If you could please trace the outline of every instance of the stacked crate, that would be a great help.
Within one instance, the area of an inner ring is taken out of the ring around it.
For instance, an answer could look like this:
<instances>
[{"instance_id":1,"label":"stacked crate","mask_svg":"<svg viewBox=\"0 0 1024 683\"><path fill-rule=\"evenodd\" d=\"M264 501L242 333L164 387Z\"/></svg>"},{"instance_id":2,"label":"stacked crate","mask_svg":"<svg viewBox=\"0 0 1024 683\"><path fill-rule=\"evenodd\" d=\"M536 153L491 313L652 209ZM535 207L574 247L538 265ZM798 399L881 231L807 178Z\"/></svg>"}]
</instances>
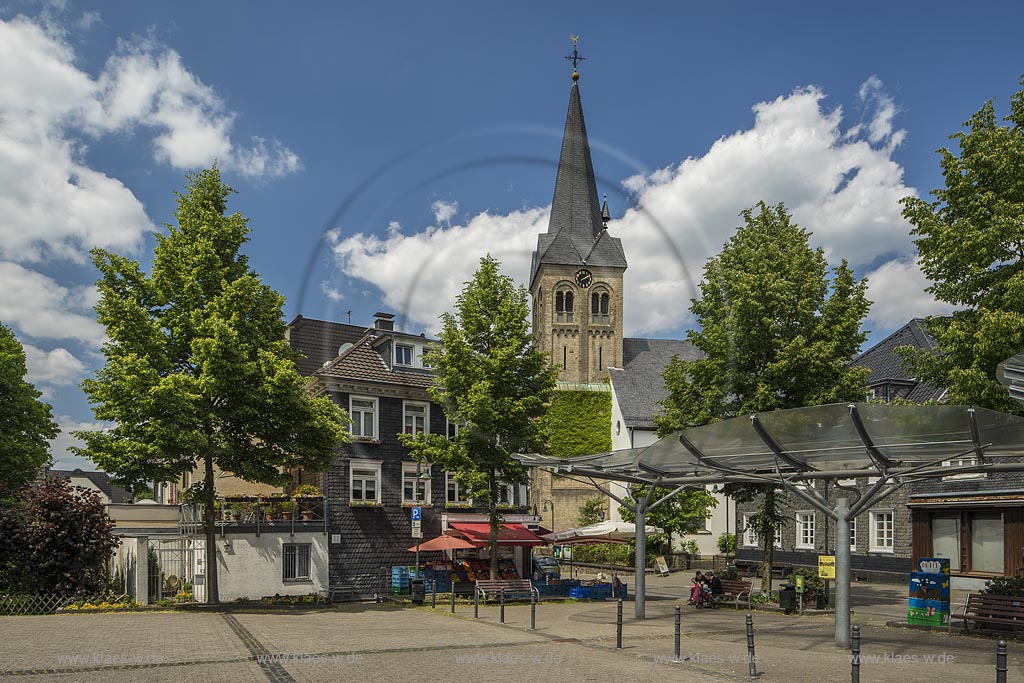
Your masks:
<instances>
[{"instance_id":1,"label":"stacked crate","mask_svg":"<svg viewBox=\"0 0 1024 683\"><path fill-rule=\"evenodd\" d=\"M398 595L409 594L411 589L410 578L410 572L409 567L403 566L392 566L392 594Z\"/></svg>"}]
</instances>

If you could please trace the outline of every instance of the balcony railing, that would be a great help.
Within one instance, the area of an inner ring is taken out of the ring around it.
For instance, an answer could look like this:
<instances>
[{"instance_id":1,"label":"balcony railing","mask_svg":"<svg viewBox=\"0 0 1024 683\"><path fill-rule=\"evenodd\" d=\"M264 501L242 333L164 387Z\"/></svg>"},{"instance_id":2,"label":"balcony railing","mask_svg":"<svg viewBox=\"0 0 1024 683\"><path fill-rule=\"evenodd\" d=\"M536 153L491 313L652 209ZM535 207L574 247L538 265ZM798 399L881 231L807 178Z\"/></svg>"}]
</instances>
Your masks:
<instances>
[{"instance_id":1,"label":"balcony railing","mask_svg":"<svg viewBox=\"0 0 1024 683\"><path fill-rule=\"evenodd\" d=\"M326 501L323 497L292 498L288 497L223 497L216 499L214 512L216 529L223 535L228 531L237 532L255 532L257 536L264 531L287 531L294 535L295 531L327 530ZM182 504L180 508L179 531L184 534L202 534L204 521L204 506L200 504Z\"/></svg>"}]
</instances>

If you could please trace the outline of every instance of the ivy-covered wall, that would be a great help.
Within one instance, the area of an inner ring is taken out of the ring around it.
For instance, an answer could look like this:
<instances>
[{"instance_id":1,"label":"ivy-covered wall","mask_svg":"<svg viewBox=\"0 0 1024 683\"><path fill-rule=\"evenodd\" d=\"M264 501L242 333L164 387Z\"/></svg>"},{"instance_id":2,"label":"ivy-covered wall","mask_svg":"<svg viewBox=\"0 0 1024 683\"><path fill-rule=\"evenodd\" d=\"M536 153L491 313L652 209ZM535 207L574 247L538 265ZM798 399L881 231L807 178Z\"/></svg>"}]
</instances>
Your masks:
<instances>
[{"instance_id":1,"label":"ivy-covered wall","mask_svg":"<svg viewBox=\"0 0 1024 683\"><path fill-rule=\"evenodd\" d=\"M544 420L550 454L559 458L603 452L611 449L611 393L590 391L557 391ZM531 493L531 503L542 518L544 527L559 531L577 526L579 510L587 501L600 495L590 484L569 478L554 476L543 470L535 470ZM607 520L609 511L605 502L605 515Z\"/></svg>"},{"instance_id":2,"label":"ivy-covered wall","mask_svg":"<svg viewBox=\"0 0 1024 683\"><path fill-rule=\"evenodd\" d=\"M590 391L557 391L554 396L544 420L545 429L548 436L549 454L554 457L568 457L603 452L611 450L611 393Z\"/></svg>"}]
</instances>

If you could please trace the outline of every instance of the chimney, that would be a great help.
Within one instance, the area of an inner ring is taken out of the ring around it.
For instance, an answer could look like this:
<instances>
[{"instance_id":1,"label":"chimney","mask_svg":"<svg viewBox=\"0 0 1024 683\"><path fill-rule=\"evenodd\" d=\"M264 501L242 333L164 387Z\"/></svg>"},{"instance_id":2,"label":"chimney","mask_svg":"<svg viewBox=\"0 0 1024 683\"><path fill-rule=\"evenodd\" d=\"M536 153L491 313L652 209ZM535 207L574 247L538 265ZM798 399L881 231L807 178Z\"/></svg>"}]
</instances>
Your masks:
<instances>
[{"instance_id":1,"label":"chimney","mask_svg":"<svg viewBox=\"0 0 1024 683\"><path fill-rule=\"evenodd\" d=\"M378 330L387 331L394 331L394 321L395 315L393 314L382 312L376 312L374 315L374 328Z\"/></svg>"}]
</instances>

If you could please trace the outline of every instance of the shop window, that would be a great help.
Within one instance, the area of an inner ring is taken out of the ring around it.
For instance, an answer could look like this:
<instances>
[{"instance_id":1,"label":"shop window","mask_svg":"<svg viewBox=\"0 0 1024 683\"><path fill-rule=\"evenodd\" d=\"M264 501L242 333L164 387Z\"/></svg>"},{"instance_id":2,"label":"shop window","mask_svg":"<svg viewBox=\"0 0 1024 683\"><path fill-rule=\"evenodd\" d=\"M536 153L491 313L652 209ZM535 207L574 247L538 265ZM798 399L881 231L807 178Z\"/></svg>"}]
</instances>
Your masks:
<instances>
[{"instance_id":1,"label":"shop window","mask_svg":"<svg viewBox=\"0 0 1024 683\"><path fill-rule=\"evenodd\" d=\"M875 552L894 553L894 512L891 510L880 510L870 512L870 551Z\"/></svg>"},{"instance_id":2,"label":"shop window","mask_svg":"<svg viewBox=\"0 0 1024 683\"><path fill-rule=\"evenodd\" d=\"M403 463L402 477L403 503L431 504L431 497L430 464L417 463Z\"/></svg>"},{"instance_id":3,"label":"shop window","mask_svg":"<svg viewBox=\"0 0 1024 683\"><path fill-rule=\"evenodd\" d=\"M812 512L798 512L796 515L796 548L801 549L813 549L815 546L815 514Z\"/></svg>"},{"instance_id":4,"label":"shop window","mask_svg":"<svg viewBox=\"0 0 1024 683\"><path fill-rule=\"evenodd\" d=\"M283 581L310 581L310 544L294 544L290 543L283 546Z\"/></svg>"},{"instance_id":5,"label":"shop window","mask_svg":"<svg viewBox=\"0 0 1024 683\"><path fill-rule=\"evenodd\" d=\"M998 512L972 512L971 517L971 548L970 565L972 571L997 573L1001 575L1004 571L1004 534L1002 514Z\"/></svg>"},{"instance_id":6,"label":"shop window","mask_svg":"<svg viewBox=\"0 0 1024 683\"><path fill-rule=\"evenodd\" d=\"M951 571L959 571L961 567L961 550L960 535L961 517L959 513L933 515L931 519L932 553L933 557L949 558Z\"/></svg>"}]
</instances>

